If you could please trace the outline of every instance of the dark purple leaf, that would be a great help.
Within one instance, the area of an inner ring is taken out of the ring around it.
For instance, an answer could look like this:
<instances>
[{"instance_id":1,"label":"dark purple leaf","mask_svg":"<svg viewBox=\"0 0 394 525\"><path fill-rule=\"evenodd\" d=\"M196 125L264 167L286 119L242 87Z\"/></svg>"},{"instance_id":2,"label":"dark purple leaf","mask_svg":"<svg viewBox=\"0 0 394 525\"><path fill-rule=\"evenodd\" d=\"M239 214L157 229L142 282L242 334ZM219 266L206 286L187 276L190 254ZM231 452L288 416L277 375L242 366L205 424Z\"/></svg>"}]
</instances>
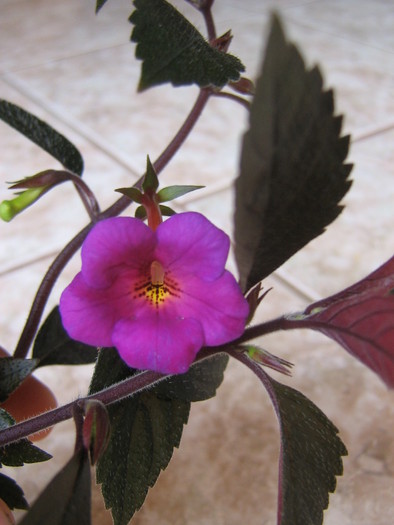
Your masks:
<instances>
[{"instance_id":1,"label":"dark purple leaf","mask_svg":"<svg viewBox=\"0 0 394 525\"><path fill-rule=\"evenodd\" d=\"M81 448L69 461L50 482L34 503L29 511L24 517L19 525L91 525L91 487L90 466L87 451Z\"/></svg>"},{"instance_id":2,"label":"dark purple leaf","mask_svg":"<svg viewBox=\"0 0 394 525\"><path fill-rule=\"evenodd\" d=\"M200 87L214 86L221 88L229 82L239 80L240 74L245 68L238 58L220 50L209 44L191 23L172 5L165 0L134 0L135 9L129 19L134 26L131 38L133 42L137 43L136 52L136 58L143 60L138 90L142 91L156 85L170 82L175 86L196 84Z\"/></svg>"},{"instance_id":3,"label":"dark purple leaf","mask_svg":"<svg viewBox=\"0 0 394 525\"><path fill-rule=\"evenodd\" d=\"M351 354L376 373L385 382L388 387L394 388L394 257L361 281L337 294L310 305L304 312L304 316L290 319L300 327L313 329L323 333L340 344Z\"/></svg>"},{"instance_id":4,"label":"dark purple leaf","mask_svg":"<svg viewBox=\"0 0 394 525\"><path fill-rule=\"evenodd\" d=\"M73 144L61 134L46 123L20 107L0 98L0 120L2 120L36 144L56 159L66 168L76 174L82 175L84 165L81 154Z\"/></svg>"},{"instance_id":5,"label":"dark purple leaf","mask_svg":"<svg viewBox=\"0 0 394 525\"><path fill-rule=\"evenodd\" d=\"M327 508L329 500L328 494L336 489L336 476L341 475L343 471L342 456L347 455L347 450L338 435L338 430L335 426L316 405L297 390L273 380L260 366L245 356L237 358L249 367L259 378L267 390L272 401L280 424L281 444L279 471L279 488L277 525L321 525L323 521L323 511Z\"/></svg>"},{"instance_id":6,"label":"dark purple leaf","mask_svg":"<svg viewBox=\"0 0 394 525\"><path fill-rule=\"evenodd\" d=\"M236 182L235 215L234 220L235 252L242 290L248 290L270 274L313 239L324 232L326 227L338 216L343 207L339 203L350 187L349 174L352 167L344 163L348 152L349 137L341 137L341 118L335 115L333 92L324 90L322 77L318 67L308 70L298 49L286 40L279 18L273 17L264 60L250 112L250 124L243 141L239 176Z\"/></svg>"},{"instance_id":7,"label":"dark purple leaf","mask_svg":"<svg viewBox=\"0 0 394 525\"><path fill-rule=\"evenodd\" d=\"M24 496L23 490L17 485L15 481L7 476L0 474L0 497L7 505L11 510L16 509L14 508L28 510L28 504Z\"/></svg>"},{"instance_id":8,"label":"dark purple leaf","mask_svg":"<svg viewBox=\"0 0 394 525\"><path fill-rule=\"evenodd\" d=\"M33 356L37 362L37 367L52 365L70 365L87 364L95 362L97 358L97 348L71 339L66 332L61 321L58 305L50 313L38 332L34 343L33 352Z\"/></svg>"}]
</instances>

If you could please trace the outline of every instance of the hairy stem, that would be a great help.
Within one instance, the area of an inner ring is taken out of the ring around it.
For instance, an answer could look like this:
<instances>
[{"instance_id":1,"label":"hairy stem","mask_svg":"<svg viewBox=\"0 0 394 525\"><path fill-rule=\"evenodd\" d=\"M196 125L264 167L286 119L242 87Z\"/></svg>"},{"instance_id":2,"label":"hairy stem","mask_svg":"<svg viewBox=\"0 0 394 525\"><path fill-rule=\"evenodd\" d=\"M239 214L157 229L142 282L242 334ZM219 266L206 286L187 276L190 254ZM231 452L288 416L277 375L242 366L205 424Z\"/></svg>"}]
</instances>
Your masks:
<instances>
[{"instance_id":1,"label":"hairy stem","mask_svg":"<svg viewBox=\"0 0 394 525\"><path fill-rule=\"evenodd\" d=\"M80 247L89 232L96 222L117 215L130 205L131 201L128 197L122 196L115 203L95 217L95 221L91 222L72 239L58 255L50 266L43 279L38 289L34 299L26 322L17 345L14 352L14 357L24 358L27 354L38 328L46 303L56 281L63 269L74 254ZM175 136L153 165L157 174L159 174L179 149L193 128L209 99L211 91L207 89L201 89L192 109ZM134 187L140 187L143 177L142 176Z\"/></svg>"},{"instance_id":2,"label":"hairy stem","mask_svg":"<svg viewBox=\"0 0 394 525\"><path fill-rule=\"evenodd\" d=\"M94 394L84 397L42 414L14 425L0 432L0 446L2 446L26 437L34 433L38 430L44 429L66 420L72 418L74 414L74 405L94 399L98 400L107 405L136 393L168 377L156 372L149 371L145 371Z\"/></svg>"},{"instance_id":3,"label":"hairy stem","mask_svg":"<svg viewBox=\"0 0 394 525\"><path fill-rule=\"evenodd\" d=\"M145 371L92 395L74 401L33 418L17 424L4 430L0 431L0 446L7 444L71 418L73 414L73 407L75 403L80 403L92 399L97 399L105 404L109 404L134 394L155 384L169 377L152 371ZM282 316L270 321L248 328L238 339L222 346L205 348L200 351L195 363L219 353L225 352L241 361L253 362L249 359L239 357L242 353L236 350L239 345L260 336L266 335L275 331L299 328L306 328L305 324L291 321Z\"/></svg>"},{"instance_id":4,"label":"hairy stem","mask_svg":"<svg viewBox=\"0 0 394 525\"><path fill-rule=\"evenodd\" d=\"M19 440L33 434L38 431L52 426L75 416L75 406L81 406L89 400L97 400L107 405L136 394L146 389L154 386L160 382L169 378L171 376L148 370L139 373L122 381L93 394L76 400L30 419L26 420L0 431L0 447ZM201 350L196 359L195 363L199 362L219 353L223 352L225 347L218 347L216 348L205 348Z\"/></svg>"}]
</instances>

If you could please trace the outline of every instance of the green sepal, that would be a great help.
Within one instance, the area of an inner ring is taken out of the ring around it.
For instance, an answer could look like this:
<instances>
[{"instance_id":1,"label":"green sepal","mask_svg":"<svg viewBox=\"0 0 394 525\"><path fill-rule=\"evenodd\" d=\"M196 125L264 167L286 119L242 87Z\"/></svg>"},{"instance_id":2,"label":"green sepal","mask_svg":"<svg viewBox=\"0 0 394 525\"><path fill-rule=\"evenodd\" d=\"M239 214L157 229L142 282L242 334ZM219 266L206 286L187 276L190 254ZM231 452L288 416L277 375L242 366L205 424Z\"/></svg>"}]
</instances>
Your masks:
<instances>
[{"instance_id":1,"label":"green sepal","mask_svg":"<svg viewBox=\"0 0 394 525\"><path fill-rule=\"evenodd\" d=\"M147 166L146 171L142 185L144 193L153 194L155 193L159 185L158 177L154 168L150 160L149 156L147 156Z\"/></svg>"},{"instance_id":2,"label":"green sepal","mask_svg":"<svg viewBox=\"0 0 394 525\"><path fill-rule=\"evenodd\" d=\"M141 191L134 187L131 187L127 188L119 188L114 190L126 196L136 203L141 204L142 202L142 195Z\"/></svg>"},{"instance_id":3,"label":"green sepal","mask_svg":"<svg viewBox=\"0 0 394 525\"><path fill-rule=\"evenodd\" d=\"M168 216L168 217L176 214L176 211L169 207L164 205L159 205L159 206L162 216Z\"/></svg>"},{"instance_id":4,"label":"green sepal","mask_svg":"<svg viewBox=\"0 0 394 525\"><path fill-rule=\"evenodd\" d=\"M159 206L162 216L171 216L176 214L176 211L169 207L164 205L159 205ZM139 206L136 210L135 213L135 217L141 220L145 220L147 216L145 208L143 206Z\"/></svg>"},{"instance_id":5,"label":"green sepal","mask_svg":"<svg viewBox=\"0 0 394 525\"><path fill-rule=\"evenodd\" d=\"M171 201L188 193L196 190L204 188L206 186L186 185L174 185L167 187L163 188L159 191L157 195L159 203Z\"/></svg>"},{"instance_id":6,"label":"green sepal","mask_svg":"<svg viewBox=\"0 0 394 525\"><path fill-rule=\"evenodd\" d=\"M147 217L146 211L144 207L145 206L138 206L135 211L135 218L137 218L141 220L145 220Z\"/></svg>"}]
</instances>

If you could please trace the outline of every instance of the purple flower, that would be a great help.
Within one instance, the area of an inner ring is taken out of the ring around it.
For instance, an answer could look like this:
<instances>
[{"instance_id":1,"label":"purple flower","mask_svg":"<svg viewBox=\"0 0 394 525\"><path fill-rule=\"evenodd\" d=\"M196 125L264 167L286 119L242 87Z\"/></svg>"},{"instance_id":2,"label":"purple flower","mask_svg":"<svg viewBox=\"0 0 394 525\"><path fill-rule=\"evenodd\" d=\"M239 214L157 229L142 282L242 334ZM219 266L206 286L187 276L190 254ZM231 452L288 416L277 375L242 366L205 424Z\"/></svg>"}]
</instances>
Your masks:
<instances>
[{"instance_id":1,"label":"purple flower","mask_svg":"<svg viewBox=\"0 0 394 525\"><path fill-rule=\"evenodd\" d=\"M82 248L82 269L63 293L60 300L60 311L65 329L72 338L91 345L103 347L115 346L123 360L132 368L153 370L165 373L185 373L202 346L215 346L234 340L243 333L249 308L234 277L224 269L229 249L229 237L200 214L191 212L175 215L159 225L155 232L138 219L122 217L108 219L98 223L87 236Z\"/></svg>"}]
</instances>

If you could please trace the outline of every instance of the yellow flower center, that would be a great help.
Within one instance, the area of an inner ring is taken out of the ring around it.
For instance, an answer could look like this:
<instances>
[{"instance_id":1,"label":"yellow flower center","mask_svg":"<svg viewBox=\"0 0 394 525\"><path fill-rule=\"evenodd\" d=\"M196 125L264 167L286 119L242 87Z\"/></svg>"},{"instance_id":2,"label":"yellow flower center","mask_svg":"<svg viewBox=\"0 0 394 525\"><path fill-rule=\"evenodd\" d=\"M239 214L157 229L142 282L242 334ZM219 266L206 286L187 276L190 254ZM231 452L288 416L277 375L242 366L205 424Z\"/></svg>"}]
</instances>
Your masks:
<instances>
[{"instance_id":1,"label":"yellow flower center","mask_svg":"<svg viewBox=\"0 0 394 525\"><path fill-rule=\"evenodd\" d=\"M145 299L153 306L157 308L161 305L170 297L179 297L179 289L177 284L170 276L166 274L163 267L160 262L156 261L151 262L149 278L145 279L139 283L136 283L134 289L135 293L134 298L140 297Z\"/></svg>"}]
</instances>

